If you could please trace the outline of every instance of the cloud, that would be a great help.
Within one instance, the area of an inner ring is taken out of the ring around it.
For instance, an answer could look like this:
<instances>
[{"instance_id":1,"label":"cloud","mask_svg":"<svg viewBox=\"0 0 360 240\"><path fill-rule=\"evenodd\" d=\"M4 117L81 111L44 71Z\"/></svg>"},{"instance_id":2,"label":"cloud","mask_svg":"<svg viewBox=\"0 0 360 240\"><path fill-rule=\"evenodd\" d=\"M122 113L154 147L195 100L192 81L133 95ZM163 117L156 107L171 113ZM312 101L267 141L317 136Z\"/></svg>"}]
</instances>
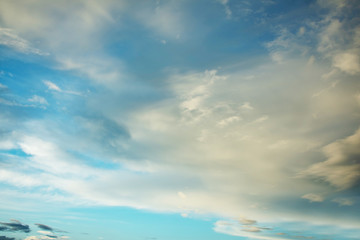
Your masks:
<instances>
[{"instance_id":1,"label":"cloud","mask_svg":"<svg viewBox=\"0 0 360 240\"><path fill-rule=\"evenodd\" d=\"M8 35L11 33L8 29L13 29L27 40L13 40L18 48L25 48L24 46L37 44L40 52L49 52L51 60L55 63L49 67L75 72L94 82L114 88L114 83L120 81L123 75L120 69L121 60L113 58L104 51L100 46L102 33L110 26L119 27L113 18L112 13L121 14L123 10L125 1L104 0L101 4L96 1L78 1L74 2L68 1L60 3L50 2L42 0L35 2L19 2L5 1L0 3L0 12L2 22L7 28L3 31ZM86 57L80 57L86 55Z\"/></svg>"},{"instance_id":2,"label":"cloud","mask_svg":"<svg viewBox=\"0 0 360 240\"><path fill-rule=\"evenodd\" d=\"M38 107L33 104L24 104L18 101L12 99L10 100L2 98L0 98L0 104L14 107L18 107L29 108L27 107L33 108Z\"/></svg>"},{"instance_id":3,"label":"cloud","mask_svg":"<svg viewBox=\"0 0 360 240\"><path fill-rule=\"evenodd\" d=\"M0 240L15 240L15 238L3 236L0 236Z\"/></svg>"},{"instance_id":4,"label":"cloud","mask_svg":"<svg viewBox=\"0 0 360 240\"><path fill-rule=\"evenodd\" d=\"M355 203L354 200L353 200L349 198L337 198L331 201L338 203L340 207L341 206L351 206Z\"/></svg>"},{"instance_id":5,"label":"cloud","mask_svg":"<svg viewBox=\"0 0 360 240\"><path fill-rule=\"evenodd\" d=\"M32 97L27 100L30 102L38 103L44 105L48 105L48 104L47 100L43 97L37 95L33 95Z\"/></svg>"},{"instance_id":6,"label":"cloud","mask_svg":"<svg viewBox=\"0 0 360 240\"><path fill-rule=\"evenodd\" d=\"M52 82L50 81L44 81L44 83L50 90L59 91L57 92L62 92L62 89Z\"/></svg>"},{"instance_id":7,"label":"cloud","mask_svg":"<svg viewBox=\"0 0 360 240\"><path fill-rule=\"evenodd\" d=\"M229 20L232 16L232 12L228 4L229 1L227 0L218 0L218 2L224 6L225 14L226 12L226 16Z\"/></svg>"},{"instance_id":8,"label":"cloud","mask_svg":"<svg viewBox=\"0 0 360 240\"><path fill-rule=\"evenodd\" d=\"M82 94L78 92L65 90L61 89L59 86L54 83L50 81L43 81L46 86L47 86L49 90L52 90L58 92L70 94L81 96ZM33 100L35 100L44 102L41 98L37 97L37 98ZM45 98L44 100L46 101Z\"/></svg>"},{"instance_id":9,"label":"cloud","mask_svg":"<svg viewBox=\"0 0 360 240\"><path fill-rule=\"evenodd\" d=\"M231 116L231 117L221 120L218 124L218 126L223 127L224 127L230 124L241 120L241 117L237 116Z\"/></svg>"},{"instance_id":10,"label":"cloud","mask_svg":"<svg viewBox=\"0 0 360 240\"><path fill-rule=\"evenodd\" d=\"M344 139L338 140L329 144L323 148L323 152L327 158L325 161L314 164L304 171L302 175L310 176L322 179L326 181L341 190L347 189L358 185L360 178L360 129L358 129L354 134Z\"/></svg>"},{"instance_id":11,"label":"cloud","mask_svg":"<svg viewBox=\"0 0 360 240\"><path fill-rule=\"evenodd\" d=\"M250 227L246 227L242 229L242 231L249 232L261 232L261 228L254 226L248 226Z\"/></svg>"},{"instance_id":12,"label":"cloud","mask_svg":"<svg viewBox=\"0 0 360 240\"><path fill-rule=\"evenodd\" d=\"M233 236L243 237L251 239L255 239L274 240L289 240L291 239L276 236L276 234L272 234L271 232L270 236L268 233L262 232L262 230L272 230L269 228L265 228L254 226L246 226L245 228L240 225L232 224L226 224L226 221L216 221L214 225L214 231L216 232L225 234Z\"/></svg>"},{"instance_id":13,"label":"cloud","mask_svg":"<svg viewBox=\"0 0 360 240\"><path fill-rule=\"evenodd\" d=\"M42 224L37 223L34 225L36 225L41 229L47 231L54 231L52 230L54 229L49 226Z\"/></svg>"},{"instance_id":14,"label":"cloud","mask_svg":"<svg viewBox=\"0 0 360 240\"><path fill-rule=\"evenodd\" d=\"M4 23L17 29L31 41L39 40L44 49L52 52L56 61L57 74L64 73L76 82L81 82L81 89L91 88L92 93L80 100L58 102L57 115L48 114L54 121L38 115L30 119L22 120L20 126L6 125L9 132L16 132L20 137L9 139L11 148L25 153L16 163L1 166L0 180L18 189L21 196L86 204L130 207L187 214L209 214L234 218L241 214L250 217L241 223L218 224L224 232L261 239L275 239L264 235L268 229L259 225L247 227L242 225L255 225L262 220L277 221L279 214L285 219L305 219L310 222L326 222L347 225L346 214L339 216L325 207L320 209L316 218L293 205L303 193L332 191L329 187L292 178L295 172L319 161L317 153L319 148L342 137L356 123L358 106L353 97L358 88L346 73L355 67L338 64L332 56L341 56L350 49L338 49L336 44L340 22L326 22L320 29L328 29L328 40L310 38L316 27L306 26L306 31L284 29L268 47L271 55L281 64L269 62L261 57L252 59L257 65L227 65L215 70L200 70L193 66L189 72L182 69L166 72L154 83L147 79L149 88L143 86L145 80L135 81L124 76L122 61L108 53L99 40L109 28L111 32L121 32L121 23L112 24L114 17L123 15L107 1L102 5L95 1L68 2L69 6L46 1L36 1L32 7L23 0L16 9L11 1L1 3L7 11L0 9ZM147 9L141 19L147 27L163 37L176 39L185 25L180 11L166 3L156 8ZM64 84L52 80L42 82L54 93L70 93ZM338 172L332 164L324 173L311 175L326 180ZM341 78L339 84L326 88L330 83L320 77L336 69L336 73L326 79ZM26 195L21 191L24 186L34 191ZM327 89L316 97L312 96L321 89ZM310 60L323 59L324 54L330 62ZM144 97L143 90L156 100ZM306 52L322 46L317 52ZM34 101L43 102L40 98L31 97ZM236 224L236 229L223 229ZM279 199L286 202L279 207ZM343 156L346 149L337 154ZM315 42L315 47L306 44ZM152 69L157 72L166 70Z\"/></svg>"},{"instance_id":15,"label":"cloud","mask_svg":"<svg viewBox=\"0 0 360 240\"><path fill-rule=\"evenodd\" d=\"M360 73L360 60L358 54L352 50L351 52L347 52L338 54L334 56L333 61L333 65L343 71L352 75L354 75Z\"/></svg>"},{"instance_id":16,"label":"cloud","mask_svg":"<svg viewBox=\"0 0 360 240\"><path fill-rule=\"evenodd\" d=\"M18 231L20 232L29 233L31 230L29 226L22 223L16 220L12 220L12 222L8 223L4 222L0 222L1 225L3 225L3 229L5 226L5 230L4 228L3 231L10 231L14 232Z\"/></svg>"},{"instance_id":17,"label":"cloud","mask_svg":"<svg viewBox=\"0 0 360 240\"><path fill-rule=\"evenodd\" d=\"M303 195L301 198L309 200L311 202L322 202L324 201L324 197L320 195L311 193L310 193Z\"/></svg>"},{"instance_id":18,"label":"cloud","mask_svg":"<svg viewBox=\"0 0 360 240\"><path fill-rule=\"evenodd\" d=\"M169 1L167 2L160 2L155 6L144 4L140 6L139 10L135 16L142 24L146 26L154 32L160 36L169 38L172 40L177 40L183 37L186 33L187 28L186 25L187 20L185 16L183 16L184 11L180 11L184 7L178 2Z\"/></svg>"},{"instance_id":19,"label":"cloud","mask_svg":"<svg viewBox=\"0 0 360 240\"><path fill-rule=\"evenodd\" d=\"M4 45L11 48L15 49L17 51L28 54L47 55L49 54L47 54L38 49L31 47L31 44L26 40L18 36L14 30L6 28L0 28L0 45Z\"/></svg>"},{"instance_id":20,"label":"cloud","mask_svg":"<svg viewBox=\"0 0 360 240\"><path fill-rule=\"evenodd\" d=\"M258 223L256 222L258 221L244 218L241 218L238 220L241 224L246 225L252 225Z\"/></svg>"}]
</instances>

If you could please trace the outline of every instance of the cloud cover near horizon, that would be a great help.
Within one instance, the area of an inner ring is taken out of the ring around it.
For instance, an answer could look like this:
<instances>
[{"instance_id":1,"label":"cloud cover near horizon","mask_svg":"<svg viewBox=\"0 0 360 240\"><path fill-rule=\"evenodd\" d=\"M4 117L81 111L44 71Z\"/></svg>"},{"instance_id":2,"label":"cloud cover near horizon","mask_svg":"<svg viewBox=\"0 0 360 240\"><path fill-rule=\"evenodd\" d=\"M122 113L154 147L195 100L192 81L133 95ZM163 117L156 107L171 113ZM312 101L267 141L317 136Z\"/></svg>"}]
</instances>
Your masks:
<instances>
[{"instance_id":1,"label":"cloud cover near horizon","mask_svg":"<svg viewBox=\"0 0 360 240\"><path fill-rule=\"evenodd\" d=\"M360 231L359 204L360 158L360 89L359 85L360 63L360 26L356 1L346 0L295 2L292 6L285 1L151 1L73 1L51 2L39 0L30 2L2 0L0 4L0 49L1 53L0 86L0 179L3 192L2 205L18 211L27 210L16 202L23 201L34 209L41 209L46 200L59 206L122 206L159 212L181 214L185 217L214 217L214 231L250 239L291 239L297 237L296 232L306 230L303 237L331 237L316 225L335 226L332 232L334 239L353 239ZM301 222L296 229L292 222Z\"/></svg>"}]
</instances>

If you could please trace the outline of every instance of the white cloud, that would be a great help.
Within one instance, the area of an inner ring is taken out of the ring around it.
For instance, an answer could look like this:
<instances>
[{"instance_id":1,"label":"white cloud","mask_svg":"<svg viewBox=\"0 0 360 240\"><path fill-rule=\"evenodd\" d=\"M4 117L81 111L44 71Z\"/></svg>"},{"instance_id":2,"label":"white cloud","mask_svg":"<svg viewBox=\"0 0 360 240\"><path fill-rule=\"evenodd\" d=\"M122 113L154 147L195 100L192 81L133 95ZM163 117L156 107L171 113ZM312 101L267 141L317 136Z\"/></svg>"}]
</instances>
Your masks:
<instances>
[{"instance_id":1,"label":"white cloud","mask_svg":"<svg viewBox=\"0 0 360 240\"><path fill-rule=\"evenodd\" d=\"M121 80L123 76L120 65L121 60L114 61L102 48L100 42L100 37L105 29L104 25L120 27L119 22L114 21L112 14L115 12L121 14L125 6L125 1L121 1L105 0L100 3L92 0L86 1L81 0L77 1L66 1L58 3L41 0L34 2L25 2L3 1L0 4L0 13L3 24L8 28L2 30L3 34L0 37L0 41L6 42L23 51L34 52L38 54L45 52L51 53L51 57L58 69L76 71L87 78L97 83L114 88L114 83ZM29 48L35 43L41 50ZM19 38L14 31L24 37ZM78 57L86 55L86 58Z\"/></svg>"},{"instance_id":2,"label":"white cloud","mask_svg":"<svg viewBox=\"0 0 360 240\"><path fill-rule=\"evenodd\" d=\"M308 193L308 194L303 195L301 198L309 200L311 202L322 202L324 201L324 197L321 195L312 193Z\"/></svg>"},{"instance_id":3,"label":"white cloud","mask_svg":"<svg viewBox=\"0 0 360 240\"><path fill-rule=\"evenodd\" d=\"M11 48L15 49L15 50L23 53L32 54L43 55L47 55L49 54L43 52L40 50L30 46L32 45L26 40L18 36L14 30L6 28L0 28L0 45L4 45Z\"/></svg>"},{"instance_id":4,"label":"white cloud","mask_svg":"<svg viewBox=\"0 0 360 240\"><path fill-rule=\"evenodd\" d=\"M242 226L238 225L230 224L226 224L226 222L222 221L217 221L214 225L214 231L225 234L234 236L243 237L251 239L255 239L274 240L290 240L289 238L279 237L269 235L265 235L261 233L261 228L253 226L244 228Z\"/></svg>"},{"instance_id":5,"label":"white cloud","mask_svg":"<svg viewBox=\"0 0 360 240\"><path fill-rule=\"evenodd\" d=\"M178 192L178 196L183 199L186 199L188 197L182 192Z\"/></svg>"},{"instance_id":6,"label":"white cloud","mask_svg":"<svg viewBox=\"0 0 360 240\"><path fill-rule=\"evenodd\" d=\"M230 117L229 117L220 121L218 124L218 126L223 127L224 127L230 124L241 120L241 117L237 116L232 116Z\"/></svg>"},{"instance_id":7,"label":"white cloud","mask_svg":"<svg viewBox=\"0 0 360 240\"><path fill-rule=\"evenodd\" d=\"M45 235L52 235L53 233L49 231L36 231L39 233Z\"/></svg>"},{"instance_id":8,"label":"white cloud","mask_svg":"<svg viewBox=\"0 0 360 240\"><path fill-rule=\"evenodd\" d=\"M20 107L35 107L34 105L24 104L15 100L10 100L2 98L0 98L0 104L11 106Z\"/></svg>"},{"instance_id":9,"label":"white cloud","mask_svg":"<svg viewBox=\"0 0 360 240\"><path fill-rule=\"evenodd\" d=\"M79 92L74 91L64 90L54 83L50 81L44 80L46 81L43 81L46 86L47 86L49 90L52 90L58 92L69 94L80 96L84 95L83 94ZM36 100L40 103L39 101L41 97L39 99L38 95L36 99L32 99L32 100ZM47 100L45 99L44 99L45 101ZM35 102L37 101L32 101Z\"/></svg>"},{"instance_id":10,"label":"white cloud","mask_svg":"<svg viewBox=\"0 0 360 240\"><path fill-rule=\"evenodd\" d=\"M303 27L300 27L297 34L300 36L304 35L305 31L306 33L306 28L302 26Z\"/></svg>"},{"instance_id":11,"label":"white cloud","mask_svg":"<svg viewBox=\"0 0 360 240\"><path fill-rule=\"evenodd\" d=\"M334 56L333 61L333 65L338 68L340 69L340 70L353 75L360 73L360 60L358 54L356 54L356 51L352 50L353 51L338 54Z\"/></svg>"},{"instance_id":12,"label":"white cloud","mask_svg":"<svg viewBox=\"0 0 360 240\"><path fill-rule=\"evenodd\" d=\"M325 25L325 29L319 34L320 38L320 40L318 46L318 51L323 53L327 53L339 47L339 38L343 38L341 29L342 25L342 24L338 19L334 18L333 18Z\"/></svg>"},{"instance_id":13,"label":"white cloud","mask_svg":"<svg viewBox=\"0 0 360 240\"><path fill-rule=\"evenodd\" d=\"M47 100L43 97L37 95L33 95L32 97L28 99L29 102L40 103L38 104L48 105L48 104ZM54 86L56 86L55 83Z\"/></svg>"},{"instance_id":14,"label":"white cloud","mask_svg":"<svg viewBox=\"0 0 360 240\"><path fill-rule=\"evenodd\" d=\"M46 86L51 90L58 91L58 92L62 92L62 89L59 87L54 83L50 81L43 81Z\"/></svg>"},{"instance_id":15,"label":"white cloud","mask_svg":"<svg viewBox=\"0 0 360 240\"><path fill-rule=\"evenodd\" d=\"M244 104L239 107L242 109L248 110L252 110L255 108L252 106L251 105L249 102L245 102Z\"/></svg>"},{"instance_id":16,"label":"white cloud","mask_svg":"<svg viewBox=\"0 0 360 240\"><path fill-rule=\"evenodd\" d=\"M39 240L39 238L35 236L29 236L24 239L25 240Z\"/></svg>"}]
</instances>

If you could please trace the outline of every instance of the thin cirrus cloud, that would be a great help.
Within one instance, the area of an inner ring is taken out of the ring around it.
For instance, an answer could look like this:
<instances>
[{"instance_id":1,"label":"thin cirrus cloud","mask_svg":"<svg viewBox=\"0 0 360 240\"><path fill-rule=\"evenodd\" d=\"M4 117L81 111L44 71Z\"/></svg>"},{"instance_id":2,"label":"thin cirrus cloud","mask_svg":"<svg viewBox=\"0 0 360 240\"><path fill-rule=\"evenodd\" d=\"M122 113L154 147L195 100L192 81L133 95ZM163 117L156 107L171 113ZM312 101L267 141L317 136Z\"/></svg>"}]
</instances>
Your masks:
<instances>
[{"instance_id":1,"label":"thin cirrus cloud","mask_svg":"<svg viewBox=\"0 0 360 240\"><path fill-rule=\"evenodd\" d=\"M59 3L43 1L29 2L5 1L0 2L1 21L0 44L9 50L35 56L29 64L14 56L14 61L24 71L16 71L9 67L16 81L4 77L0 83L0 122L5 128L0 133L1 160L0 177L8 203L17 195L40 208L48 203L40 199L45 196L56 205L123 207L178 214L187 219L209 217L214 219L214 232L251 239L281 239L329 237L324 229L335 226L330 232L336 237L343 235L349 239L358 232L359 217L353 213L358 206L359 162L359 90L358 86L360 29L350 12L355 10L353 1L317 1L311 4L299 3L299 9L263 0L261 9L251 2L217 1L202 7L204 13L193 16L203 1L165 2L158 1L135 4L128 1L80 1ZM66 238L57 234L57 230L44 224L36 224L40 231L27 239ZM16 100L23 95L27 102L40 107L36 109L20 108L24 105ZM22 223L4 223L0 228L9 231ZM297 11L303 11L304 19L292 20ZM205 24L210 16L217 19L212 26ZM248 28L241 24L250 24L253 31L241 32ZM197 63L183 61L197 56ZM39 61L48 52L47 61ZM261 35L261 40L249 39ZM296 234L305 229L303 236Z\"/></svg>"}]
</instances>

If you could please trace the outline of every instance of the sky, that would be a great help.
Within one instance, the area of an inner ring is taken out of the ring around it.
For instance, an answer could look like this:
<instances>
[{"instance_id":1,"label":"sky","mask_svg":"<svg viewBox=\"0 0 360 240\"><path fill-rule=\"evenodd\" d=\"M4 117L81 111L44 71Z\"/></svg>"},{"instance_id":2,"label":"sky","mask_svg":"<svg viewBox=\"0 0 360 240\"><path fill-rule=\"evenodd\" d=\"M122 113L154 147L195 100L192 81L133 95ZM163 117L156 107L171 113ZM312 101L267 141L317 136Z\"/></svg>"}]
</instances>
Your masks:
<instances>
[{"instance_id":1,"label":"sky","mask_svg":"<svg viewBox=\"0 0 360 240\"><path fill-rule=\"evenodd\" d=\"M0 0L0 240L41 240L45 239L110 240L290 240L303 239L326 240L357 240L360 234L360 6L357 0L97 0Z\"/></svg>"}]
</instances>

